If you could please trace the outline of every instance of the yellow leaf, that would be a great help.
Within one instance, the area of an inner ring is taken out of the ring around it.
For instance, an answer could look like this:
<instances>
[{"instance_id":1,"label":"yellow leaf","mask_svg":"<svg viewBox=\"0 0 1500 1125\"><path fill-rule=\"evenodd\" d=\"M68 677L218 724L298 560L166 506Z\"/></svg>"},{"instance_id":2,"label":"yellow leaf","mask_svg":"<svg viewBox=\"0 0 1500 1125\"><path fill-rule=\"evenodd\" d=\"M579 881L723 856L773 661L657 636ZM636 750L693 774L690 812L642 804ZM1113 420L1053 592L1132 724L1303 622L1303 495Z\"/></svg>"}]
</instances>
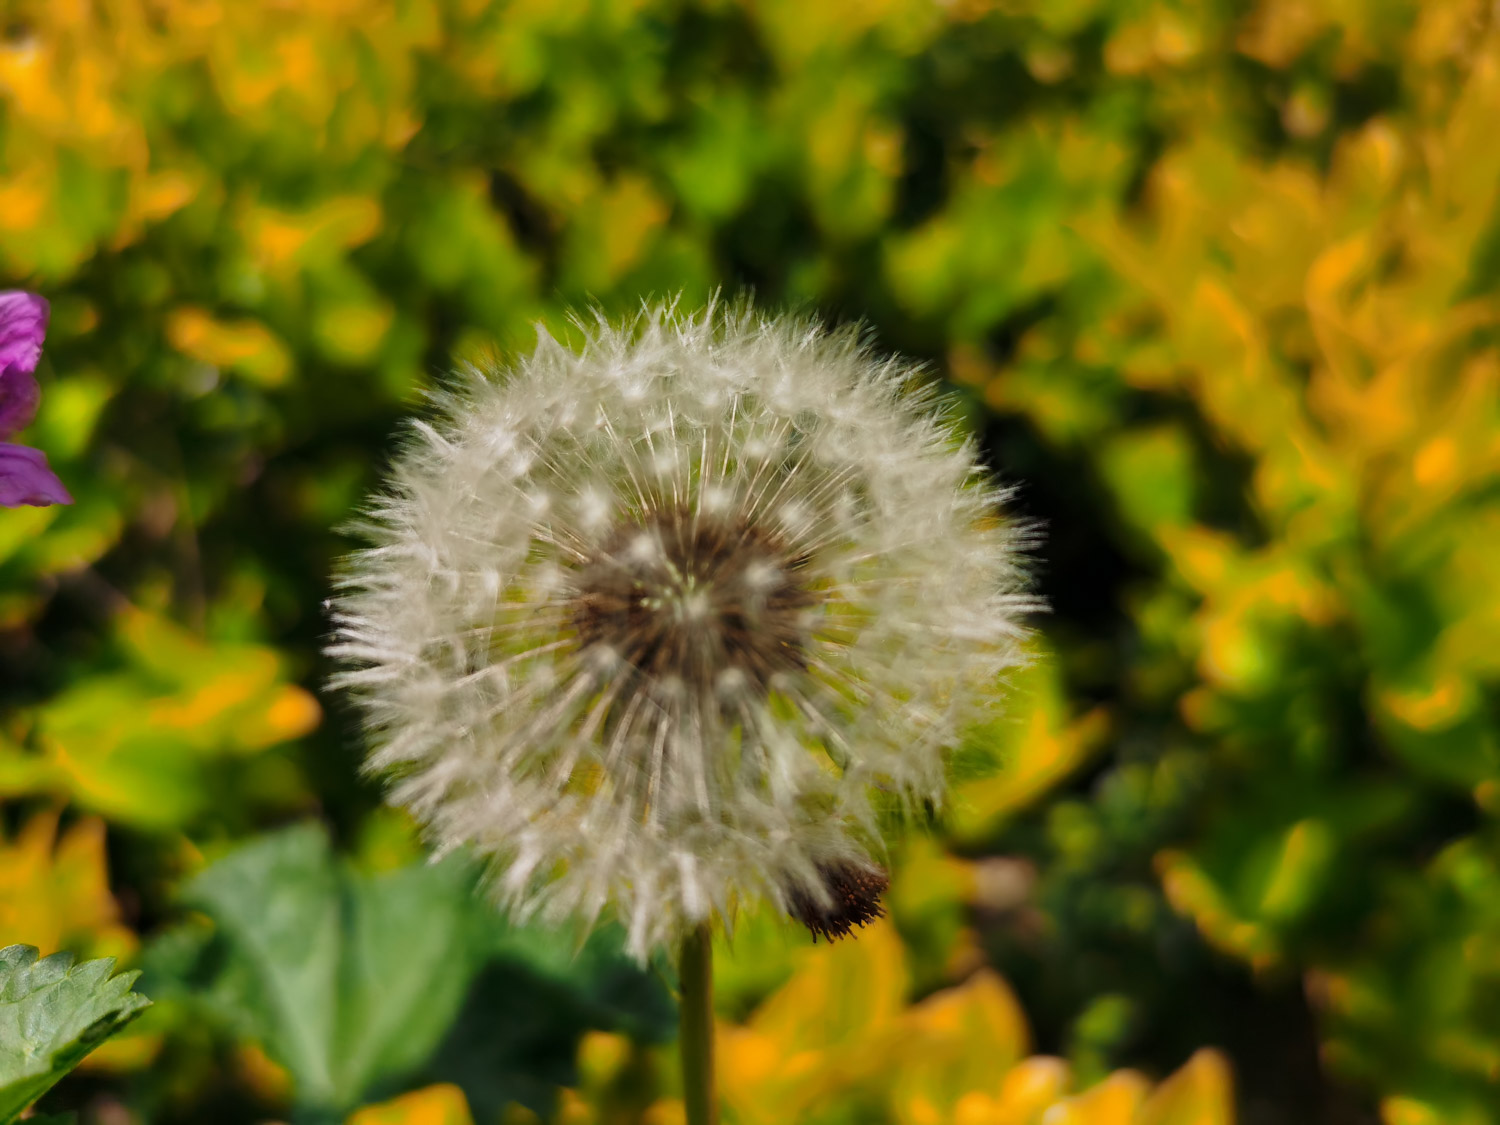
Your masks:
<instances>
[{"instance_id":1,"label":"yellow leaf","mask_svg":"<svg viewBox=\"0 0 1500 1125\"><path fill-rule=\"evenodd\" d=\"M121 249L137 239L146 224L157 222L169 216L193 200L204 189L197 179L177 170L166 170L158 173L141 176L132 180L126 211L110 244L113 249Z\"/></svg>"},{"instance_id":2,"label":"yellow leaf","mask_svg":"<svg viewBox=\"0 0 1500 1125\"><path fill-rule=\"evenodd\" d=\"M1337 837L1325 822L1310 818L1296 823L1285 834L1261 898L1260 912L1269 919L1289 919L1299 914L1322 885L1330 862L1338 845Z\"/></svg>"},{"instance_id":3,"label":"yellow leaf","mask_svg":"<svg viewBox=\"0 0 1500 1125\"><path fill-rule=\"evenodd\" d=\"M752 1107L752 1119L761 1120L763 1115L753 1113L753 1109L767 1105L766 1085L781 1067L783 1055L775 1038L744 1027L722 1024L716 1030L718 1078L725 1103L731 1105L743 1104Z\"/></svg>"},{"instance_id":4,"label":"yellow leaf","mask_svg":"<svg viewBox=\"0 0 1500 1125\"><path fill-rule=\"evenodd\" d=\"M378 350L395 318L394 309L384 301L350 301L321 308L314 319L313 328L315 336L324 353L338 362L354 364L370 359Z\"/></svg>"},{"instance_id":5,"label":"yellow leaf","mask_svg":"<svg viewBox=\"0 0 1500 1125\"><path fill-rule=\"evenodd\" d=\"M117 1074L142 1070L156 1060L165 1042L165 1036L158 1032L143 1032L127 1029L124 1033L111 1037L93 1049L79 1065L81 1071L108 1074Z\"/></svg>"},{"instance_id":6,"label":"yellow leaf","mask_svg":"<svg viewBox=\"0 0 1500 1125\"><path fill-rule=\"evenodd\" d=\"M660 1099L651 1105L641 1116L641 1125L686 1125L686 1116L684 1103L680 1098Z\"/></svg>"},{"instance_id":7,"label":"yellow leaf","mask_svg":"<svg viewBox=\"0 0 1500 1125\"><path fill-rule=\"evenodd\" d=\"M248 749L258 749L298 738L316 729L322 718L321 708L315 697L304 689L294 685L282 685L273 694L264 708L253 711L239 728L241 744Z\"/></svg>"},{"instance_id":8,"label":"yellow leaf","mask_svg":"<svg viewBox=\"0 0 1500 1125\"><path fill-rule=\"evenodd\" d=\"M990 1094L998 1089L998 1081L1026 1052L1029 1036L1022 1010L1007 985L990 969L980 970L961 985L936 993L906 1012L893 1034L889 1055L901 1062L894 1075L893 1102L901 1125L922 1125L929 1109L937 1109L941 1120L958 1119L982 1121L994 1102Z\"/></svg>"},{"instance_id":9,"label":"yellow leaf","mask_svg":"<svg viewBox=\"0 0 1500 1125\"><path fill-rule=\"evenodd\" d=\"M289 1099L292 1093L292 1080L288 1071L269 1057L262 1048L254 1044L246 1044L235 1049L233 1057L233 1067L237 1078L249 1089L253 1091L264 1100L272 1102L283 1102Z\"/></svg>"},{"instance_id":10,"label":"yellow leaf","mask_svg":"<svg viewBox=\"0 0 1500 1125\"><path fill-rule=\"evenodd\" d=\"M226 722L232 724L235 747L255 751L306 734L321 722L321 710L315 698L301 687L279 683L281 664L273 650L249 645L212 646L166 618L129 607L117 617L120 638L143 668L174 685L175 692L152 697L142 717L151 725L178 733L199 744L220 743Z\"/></svg>"},{"instance_id":11,"label":"yellow leaf","mask_svg":"<svg viewBox=\"0 0 1500 1125\"><path fill-rule=\"evenodd\" d=\"M920 916L940 911L951 904L972 902L976 886L975 866L972 862L954 856L931 836L916 836L904 846L885 900L898 916Z\"/></svg>"},{"instance_id":12,"label":"yellow leaf","mask_svg":"<svg viewBox=\"0 0 1500 1125\"><path fill-rule=\"evenodd\" d=\"M45 955L65 948L82 956L124 956L133 952L138 944L135 935L119 922L119 910L108 886L104 821L94 817L78 820L58 838L59 814L55 811L36 814L20 828L13 842L0 841L0 945L20 943L36 946Z\"/></svg>"},{"instance_id":13,"label":"yellow leaf","mask_svg":"<svg viewBox=\"0 0 1500 1125\"><path fill-rule=\"evenodd\" d=\"M1364 344L1347 318L1343 305L1344 293L1354 285L1369 266L1374 249L1370 235L1362 232L1328 248L1316 260L1307 274L1306 303L1326 366L1324 370L1346 388L1361 387L1369 373Z\"/></svg>"},{"instance_id":14,"label":"yellow leaf","mask_svg":"<svg viewBox=\"0 0 1500 1125\"><path fill-rule=\"evenodd\" d=\"M1188 527L1163 529L1160 535L1161 543L1170 555L1179 575L1197 592L1208 595L1218 591L1235 573L1236 543L1232 537L1222 532L1196 525Z\"/></svg>"},{"instance_id":15,"label":"yellow leaf","mask_svg":"<svg viewBox=\"0 0 1500 1125\"><path fill-rule=\"evenodd\" d=\"M412 1092L380 1104L360 1109L347 1119L346 1125L473 1125L473 1120L462 1091L456 1086L449 1084L440 1084Z\"/></svg>"},{"instance_id":16,"label":"yellow leaf","mask_svg":"<svg viewBox=\"0 0 1500 1125\"><path fill-rule=\"evenodd\" d=\"M722 1100L744 1122L778 1122L801 1119L815 1103L871 1082L888 1067L887 1053L900 1037L891 1033L903 1007L908 981L904 950L889 919L882 919L860 930L857 938L799 950L798 966L790 979L759 1007L744 1028L720 1024L718 1043Z\"/></svg>"},{"instance_id":17,"label":"yellow leaf","mask_svg":"<svg viewBox=\"0 0 1500 1125\"><path fill-rule=\"evenodd\" d=\"M1227 1060L1216 1051L1205 1049L1197 1052L1182 1067L1155 1090L1136 1119L1135 1125L1233 1125L1233 1083Z\"/></svg>"},{"instance_id":18,"label":"yellow leaf","mask_svg":"<svg viewBox=\"0 0 1500 1125\"><path fill-rule=\"evenodd\" d=\"M253 645L211 645L162 617L127 607L117 614L118 642L130 662L126 671L101 674L71 686L40 707L37 714L38 745L75 800L116 820L158 828L176 827L199 811L209 795L202 778L202 761L234 754L251 754L312 729L322 717L316 701L304 689L282 682L280 663L273 650Z\"/></svg>"},{"instance_id":19,"label":"yellow leaf","mask_svg":"<svg viewBox=\"0 0 1500 1125\"><path fill-rule=\"evenodd\" d=\"M934 994L909 1010L903 1024L931 1048L953 1045L965 1054L968 1062L980 1062L984 1075L1003 1071L1020 1059L1028 1047L1029 1036L1022 1010L1012 991L998 975L989 969L981 969L961 985Z\"/></svg>"},{"instance_id":20,"label":"yellow leaf","mask_svg":"<svg viewBox=\"0 0 1500 1125\"><path fill-rule=\"evenodd\" d=\"M333 256L369 240L380 230L383 211L376 200L360 196L339 196L300 212L282 211L267 207L257 207L247 213L240 224L261 268L278 273L303 267L316 260Z\"/></svg>"},{"instance_id":21,"label":"yellow leaf","mask_svg":"<svg viewBox=\"0 0 1500 1125\"><path fill-rule=\"evenodd\" d=\"M254 320L218 321L203 310L191 307L181 307L169 314L165 333L173 347L185 355L215 366L233 369L264 385L278 385L285 381L291 369L291 358L285 346L264 326Z\"/></svg>"},{"instance_id":22,"label":"yellow leaf","mask_svg":"<svg viewBox=\"0 0 1500 1125\"><path fill-rule=\"evenodd\" d=\"M1446 1117L1427 1103L1408 1097L1397 1096L1384 1099L1380 1107L1382 1120L1387 1125L1447 1125Z\"/></svg>"},{"instance_id":23,"label":"yellow leaf","mask_svg":"<svg viewBox=\"0 0 1500 1125\"><path fill-rule=\"evenodd\" d=\"M790 1052L800 1049L825 1049L847 1043L866 1041L880 1032L900 1013L908 982L903 949L890 920L882 919L858 931L857 939L814 945L802 951L794 976L756 1011L748 1026L772 1038Z\"/></svg>"},{"instance_id":24,"label":"yellow leaf","mask_svg":"<svg viewBox=\"0 0 1500 1125\"><path fill-rule=\"evenodd\" d=\"M1451 725L1466 715L1476 703L1471 685L1459 677L1451 674L1433 682L1428 681L1412 689L1394 686L1381 687L1374 692L1375 701L1385 710L1407 725L1417 730L1428 731L1438 730Z\"/></svg>"},{"instance_id":25,"label":"yellow leaf","mask_svg":"<svg viewBox=\"0 0 1500 1125\"><path fill-rule=\"evenodd\" d=\"M1205 939L1212 945L1259 965L1273 963L1281 954L1275 937L1263 927L1239 917L1215 881L1185 853L1170 850L1158 853L1155 863L1167 899L1177 911L1192 918Z\"/></svg>"},{"instance_id":26,"label":"yellow leaf","mask_svg":"<svg viewBox=\"0 0 1500 1125\"><path fill-rule=\"evenodd\" d=\"M577 1092L571 1089L564 1089L559 1091L557 1104L550 1125L595 1125L596 1118L590 1106Z\"/></svg>"},{"instance_id":27,"label":"yellow leaf","mask_svg":"<svg viewBox=\"0 0 1500 1125\"><path fill-rule=\"evenodd\" d=\"M618 278L642 256L656 232L668 218L668 208L644 178L633 176L622 176L598 201L598 230L600 237L599 249L604 277L612 281Z\"/></svg>"},{"instance_id":28,"label":"yellow leaf","mask_svg":"<svg viewBox=\"0 0 1500 1125\"><path fill-rule=\"evenodd\" d=\"M1058 1103L1046 1116L1046 1125L1135 1125L1137 1114L1146 1100L1149 1085L1144 1077L1133 1071L1123 1070L1116 1072L1086 1092Z\"/></svg>"},{"instance_id":29,"label":"yellow leaf","mask_svg":"<svg viewBox=\"0 0 1500 1125\"><path fill-rule=\"evenodd\" d=\"M1071 1079L1069 1068L1063 1060L1046 1056L1034 1056L1023 1061L1009 1071L1001 1084L997 1104L997 1120L1008 1125L1032 1125L1041 1121L1044 1113L1066 1093Z\"/></svg>"},{"instance_id":30,"label":"yellow leaf","mask_svg":"<svg viewBox=\"0 0 1500 1125\"><path fill-rule=\"evenodd\" d=\"M586 1088L602 1088L612 1081L629 1059L631 1050L631 1041L627 1036L601 1031L588 1031L580 1040L578 1051L578 1069L581 1081L580 1085Z\"/></svg>"},{"instance_id":31,"label":"yellow leaf","mask_svg":"<svg viewBox=\"0 0 1500 1125\"><path fill-rule=\"evenodd\" d=\"M22 231L34 228L44 222L44 215L56 190L54 173L47 165L29 162L14 174L8 174L0 184L0 230Z\"/></svg>"}]
</instances>

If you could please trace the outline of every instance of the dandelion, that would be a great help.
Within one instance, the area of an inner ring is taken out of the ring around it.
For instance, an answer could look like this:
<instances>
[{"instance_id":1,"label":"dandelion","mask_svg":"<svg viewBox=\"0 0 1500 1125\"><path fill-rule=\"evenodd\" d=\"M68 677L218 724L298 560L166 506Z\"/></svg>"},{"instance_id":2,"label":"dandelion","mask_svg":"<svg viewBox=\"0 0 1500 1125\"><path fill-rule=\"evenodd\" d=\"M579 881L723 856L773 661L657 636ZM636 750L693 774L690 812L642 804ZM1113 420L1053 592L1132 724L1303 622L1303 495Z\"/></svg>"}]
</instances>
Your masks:
<instances>
[{"instance_id":1,"label":"dandelion","mask_svg":"<svg viewBox=\"0 0 1500 1125\"><path fill-rule=\"evenodd\" d=\"M45 298L22 291L0 291L0 507L41 506L72 503L72 497L50 468L42 451L5 440L31 424L41 395L34 375L46 330L49 308Z\"/></svg>"},{"instance_id":2,"label":"dandelion","mask_svg":"<svg viewBox=\"0 0 1500 1125\"><path fill-rule=\"evenodd\" d=\"M439 396L439 419L416 423L385 492L371 504L362 530L373 544L350 560L335 604L337 681L357 694L374 748L367 765L392 777L391 798L418 818L440 850L467 845L492 862L498 896L519 913L591 921L612 907L641 959L749 899L767 898L830 937L879 914L881 827L895 815L942 803L947 757L967 726L995 708L1001 674L1017 663L1028 599L1018 565L1019 530L999 517L1002 498L911 365L873 357L857 335L723 307L692 315L659 306L624 327L595 322L578 353L542 334L536 351L505 371L468 370L460 385Z\"/></svg>"},{"instance_id":3,"label":"dandelion","mask_svg":"<svg viewBox=\"0 0 1500 1125\"><path fill-rule=\"evenodd\" d=\"M542 332L536 351L505 370L472 370L440 397L437 420L416 423L384 493L371 503L363 529L372 544L350 560L335 602L337 682L357 693L374 747L367 765L392 776L392 800L412 811L441 850L467 845L492 862L498 896L518 912L593 920L612 907L638 957L680 941L684 1056L690 1121L711 1120L711 1023L706 1006L708 927L742 901L764 896L830 939L880 914L882 828L894 815L942 803L948 755L968 726L995 708L1000 677L1017 662L1028 598L1017 562L1022 533L999 517L1002 496L909 364L875 359L856 334L722 307L693 315L652 307L629 325L586 324L583 350L572 352Z\"/></svg>"}]
</instances>

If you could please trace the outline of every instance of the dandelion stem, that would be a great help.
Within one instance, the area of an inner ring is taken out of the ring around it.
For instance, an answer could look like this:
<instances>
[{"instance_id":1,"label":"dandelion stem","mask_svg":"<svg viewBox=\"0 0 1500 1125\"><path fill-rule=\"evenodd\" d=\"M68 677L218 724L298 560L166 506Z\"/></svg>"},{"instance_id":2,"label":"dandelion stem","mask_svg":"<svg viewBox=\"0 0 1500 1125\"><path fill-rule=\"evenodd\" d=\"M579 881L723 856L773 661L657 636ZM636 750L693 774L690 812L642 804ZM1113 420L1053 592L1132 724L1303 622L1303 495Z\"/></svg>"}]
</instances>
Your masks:
<instances>
[{"instance_id":1,"label":"dandelion stem","mask_svg":"<svg viewBox=\"0 0 1500 1125\"><path fill-rule=\"evenodd\" d=\"M680 1043L684 1099L687 1125L717 1125L718 1119L714 1078L714 1032L712 1002L712 930L706 921L694 929L683 939L680 962Z\"/></svg>"}]
</instances>

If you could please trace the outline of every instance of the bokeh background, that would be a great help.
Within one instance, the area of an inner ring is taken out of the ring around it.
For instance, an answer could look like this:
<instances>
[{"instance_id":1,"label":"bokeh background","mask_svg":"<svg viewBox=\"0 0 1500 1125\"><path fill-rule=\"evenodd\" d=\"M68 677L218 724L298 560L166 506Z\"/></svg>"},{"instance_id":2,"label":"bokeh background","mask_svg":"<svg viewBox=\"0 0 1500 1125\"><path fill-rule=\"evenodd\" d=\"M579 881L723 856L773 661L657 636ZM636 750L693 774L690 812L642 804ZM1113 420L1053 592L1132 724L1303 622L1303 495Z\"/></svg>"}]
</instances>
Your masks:
<instances>
[{"instance_id":1,"label":"bokeh background","mask_svg":"<svg viewBox=\"0 0 1500 1125\"><path fill-rule=\"evenodd\" d=\"M78 504L0 512L0 939L143 965L154 1008L43 1102L93 1125L264 1122L428 1125L677 1122L669 967L636 970L608 932L587 942L510 926L473 898L463 861L424 867L410 827L360 777L352 717L321 690L328 572L350 543L335 530L381 475L397 426L458 357L524 347L581 303L624 314L654 294L700 303L719 287L870 327L878 346L924 359L963 405L1021 514L1046 523L1037 581L1050 606L1008 722L975 736L962 761L1002 767L963 786L946 818L895 853L889 920L833 948L756 913L718 953L722 1081L728 1122L1110 1125L1500 1124L1500 11L1472 0L5 0L0 35L0 283L42 291L54 306L34 442L47 450Z\"/></svg>"}]
</instances>

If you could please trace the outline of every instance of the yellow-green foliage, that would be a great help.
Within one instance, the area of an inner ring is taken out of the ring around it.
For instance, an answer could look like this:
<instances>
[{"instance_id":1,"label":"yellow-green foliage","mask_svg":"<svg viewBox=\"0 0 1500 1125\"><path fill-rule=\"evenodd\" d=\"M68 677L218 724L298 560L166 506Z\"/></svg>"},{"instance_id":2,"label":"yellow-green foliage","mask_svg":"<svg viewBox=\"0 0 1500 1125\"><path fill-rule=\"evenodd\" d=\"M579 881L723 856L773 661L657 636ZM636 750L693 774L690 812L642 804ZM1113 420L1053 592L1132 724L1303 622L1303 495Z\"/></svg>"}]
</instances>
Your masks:
<instances>
[{"instance_id":1,"label":"yellow-green foliage","mask_svg":"<svg viewBox=\"0 0 1500 1125\"><path fill-rule=\"evenodd\" d=\"M1500 757L1492 708L1497 600L1495 481L1500 461L1500 363L1493 222L1500 163L1493 132L1500 109L1500 41L1476 5L1425 4L1388 25L1343 29L1334 76L1374 55L1396 72L1404 104L1331 138L1317 90L1295 91L1281 111L1286 132L1319 144L1269 157L1236 137L1225 89L1209 75L1183 83L1195 92L1193 118L1149 171L1139 215L1077 215L1072 230L1116 274L1113 290L1085 322L1042 321L1019 341L1016 371L991 374L985 394L1088 452L1134 550L1159 576L1130 599L1147 650L1133 674L1138 699L1172 700L1195 744L1220 758L1222 797L1191 838L1155 857L1165 892L1213 944L1261 969L1302 968L1323 1011L1324 1057L1331 1068L1392 1092L1384 1107L1390 1121L1491 1121L1500 1062L1496 814ZM1321 25L1356 13L1269 4L1239 38L1239 51L1275 68L1302 58ZM1099 393L1087 380L1103 377L1115 395L1191 406L1192 421L1085 422L1057 400ZM1244 463L1243 507L1234 526L1203 519L1202 482L1228 454Z\"/></svg>"},{"instance_id":2,"label":"yellow-green foliage","mask_svg":"<svg viewBox=\"0 0 1500 1125\"><path fill-rule=\"evenodd\" d=\"M327 571L346 544L331 531L375 477L394 425L456 354L516 343L585 299L616 311L668 290L696 302L720 284L870 322L881 345L926 355L967 406L1024 509L1048 522L1039 581L1055 605L1014 721L978 735L958 758L971 780L930 840L898 856L891 899L896 925L839 950L763 956L722 960L727 1098L740 1120L853 1120L861 1105L896 1122L1019 1120L1004 1099L1090 1086L1048 1121L1227 1121L1224 1047L1246 1099L1289 1121L1314 1120L1333 1102L1393 1125L1500 1125L1500 716L1493 705L1500 664L1500 224L1500 29L1486 0L1218 0L11 0L0 37L0 274L53 300L41 415L32 432L79 501L74 507L0 512L0 770L14 874L0 891L5 940L124 952L175 913L174 888L199 855L289 816L322 811L355 840L373 832L346 715L314 702ZM162 1121L204 1119L194 1099L226 1079L189 1052L139 1099ZM464 1121L458 1090L430 1087L358 1121ZM99 820L106 818L124 914L104 898ZM586 1058L583 1121L617 1085ZM972 1016L993 1056L985 1068L950 1033ZM1026 1060L1025 1025L1069 1063ZM1178 1074L1149 1095L1121 1066ZM985 969L1003 967L1027 1010Z\"/></svg>"},{"instance_id":3,"label":"yellow-green foliage","mask_svg":"<svg viewBox=\"0 0 1500 1125\"><path fill-rule=\"evenodd\" d=\"M134 952L136 935L119 923L119 909L109 890L104 851L104 823L96 818L78 821L59 835L57 814L39 813L21 826L13 840L0 843L0 947L21 943L21 938L51 953L63 948L118 957Z\"/></svg>"},{"instance_id":4,"label":"yellow-green foliage","mask_svg":"<svg viewBox=\"0 0 1500 1125\"><path fill-rule=\"evenodd\" d=\"M907 1004L908 976L902 944L890 922L879 922L862 932L858 941L801 948L793 953L790 977L740 1023L720 1022L718 1034L719 1083L726 1121L741 1125L793 1121L813 1123L888 1122L892 1125L1161 1125L1226 1125L1234 1119L1227 1064L1215 1051L1201 1051L1158 1087L1134 1071L1122 1070L1080 1093L1064 1059L1029 1054L1029 1035L1022 1012L1008 987L989 970L979 970L960 984ZM558 1125L588 1125L629 1119L659 1125L682 1121L681 1101L671 1097L631 1109L641 1099L640 1060L627 1040L600 1031L584 1039L580 1054L580 1089L566 1097L553 1121ZM537 1121L535 1115L513 1108L506 1125Z\"/></svg>"}]
</instances>

